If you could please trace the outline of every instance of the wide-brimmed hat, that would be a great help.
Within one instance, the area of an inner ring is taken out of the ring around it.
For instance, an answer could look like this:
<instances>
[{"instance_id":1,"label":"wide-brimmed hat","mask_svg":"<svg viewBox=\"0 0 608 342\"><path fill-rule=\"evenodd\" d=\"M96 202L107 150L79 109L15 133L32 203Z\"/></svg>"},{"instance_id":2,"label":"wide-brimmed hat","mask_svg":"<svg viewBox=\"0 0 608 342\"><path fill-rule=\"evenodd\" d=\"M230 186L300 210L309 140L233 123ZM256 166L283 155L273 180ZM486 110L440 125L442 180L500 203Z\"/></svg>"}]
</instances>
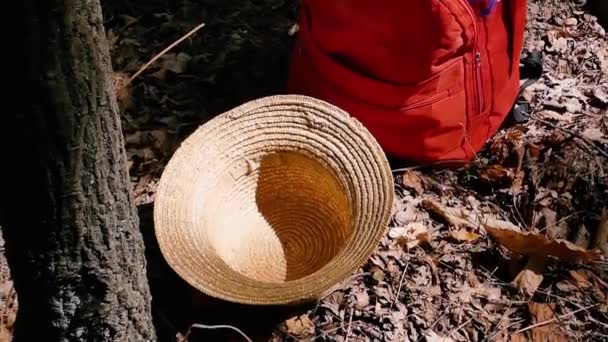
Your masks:
<instances>
[{"instance_id":1,"label":"wide-brimmed hat","mask_svg":"<svg viewBox=\"0 0 608 342\"><path fill-rule=\"evenodd\" d=\"M185 140L172 157L162 175L155 201L154 215L156 236L162 253L175 272L195 288L212 297L244 304L289 304L316 300L321 294L348 277L366 261L377 246L388 225L393 201L392 173L384 153L373 137L362 124L337 107L310 97L290 95L277 95L251 101L218 116L204 124Z\"/></svg>"}]
</instances>

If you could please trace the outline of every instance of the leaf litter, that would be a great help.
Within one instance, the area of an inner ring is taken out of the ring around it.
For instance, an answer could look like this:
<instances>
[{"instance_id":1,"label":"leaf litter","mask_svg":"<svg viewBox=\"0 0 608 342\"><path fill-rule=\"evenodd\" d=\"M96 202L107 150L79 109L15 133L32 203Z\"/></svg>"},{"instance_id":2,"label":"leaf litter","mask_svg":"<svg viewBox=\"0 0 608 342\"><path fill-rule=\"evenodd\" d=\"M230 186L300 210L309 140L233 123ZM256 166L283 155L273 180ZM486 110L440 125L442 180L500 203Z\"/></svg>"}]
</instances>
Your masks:
<instances>
[{"instance_id":1,"label":"leaf litter","mask_svg":"<svg viewBox=\"0 0 608 342\"><path fill-rule=\"evenodd\" d=\"M343 304L344 320L329 318L315 330L316 340L343 341L350 321L350 340L373 341L467 341L504 340L561 341L565 340L598 341L608 339L608 312L605 306L607 274L606 252L601 249L606 227L601 215L608 202L607 156L602 155L608 130L604 101L608 80L605 75L607 43L604 29L582 9L572 4L550 1L531 1L525 53L540 50L546 72L541 79L526 91L533 115L529 122L500 130L471 165L461 170L404 171L397 176L396 198L391 226L374 256L357 272L366 275L338 291L363 299L353 303L356 315L350 320L348 303ZM399 306L388 306L395 298L405 305L403 320L394 320L385 310L395 311ZM320 308L309 313L319 317L330 317ZM279 332L274 340L290 340ZM322 336L324 330L334 333Z\"/></svg>"},{"instance_id":2,"label":"leaf litter","mask_svg":"<svg viewBox=\"0 0 608 342\"><path fill-rule=\"evenodd\" d=\"M607 262L608 152L608 51L605 29L579 3L554 0L530 0L524 55L537 51L542 55L544 75L521 94L530 103L531 121L499 130L472 164L460 170L407 170L398 174L391 226L372 257L344 283L338 285L312 308L286 318L274 328L271 341L483 341L552 340L599 341L608 339L608 272ZM290 46L298 30L295 20L297 1L272 0L263 3L244 0L229 2L203 1L121 3L103 5L111 51L117 100L121 112L133 191L138 205L153 203L156 184L163 168L180 141L209 118L247 100L281 91L286 74ZM200 22L206 22L206 29L182 42L126 87L119 87L149 58ZM190 310L173 300L159 306L170 320L193 320ZM151 282L165 281L168 271L149 261ZM7 286L0 286L0 304L16 306ZM0 333L12 326L13 316L3 313ZM170 336L186 332L187 325L173 324ZM232 310L226 317L234 318L240 312Z\"/></svg>"}]
</instances>

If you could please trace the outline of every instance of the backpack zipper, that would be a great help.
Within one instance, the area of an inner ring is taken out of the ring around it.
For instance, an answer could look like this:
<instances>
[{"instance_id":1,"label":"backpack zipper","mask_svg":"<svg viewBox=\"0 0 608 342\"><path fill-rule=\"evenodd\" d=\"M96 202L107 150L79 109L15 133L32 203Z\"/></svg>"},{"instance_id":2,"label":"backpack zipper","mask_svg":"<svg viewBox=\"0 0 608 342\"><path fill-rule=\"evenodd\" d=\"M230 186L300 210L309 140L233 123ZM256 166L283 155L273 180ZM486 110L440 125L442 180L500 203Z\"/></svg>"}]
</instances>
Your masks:
<instances>
[{"instance_id":1,"label":"backpack zipper","mask_svg":"<svg viewBox=\"0 0 608 342\"><path fill-rule=\"evenodd\" d=\"M481 65L482 61L481 57L481 52L478 50L475 55L475 61L476 69L475 67L476 81L476 91L478 100L478 104L479 108L477 113L479 116L484 109L484 96L482 78L481 71L482 73Z\"/></svg>"},{"instance_id":2,"label":"backpack zipper","mask_svg":"<svg viewBox=\"0 0 608 342\"><path fill-rule=\"evenodd\" d=\"M460 4L466 11L471 22L473 30L472 54L473 59L473 65L467 66L467 70L469 70L469 74L472 79L473 96L470 100L471 106L470 105L471 111L467 110L467 114L465 115L465 119L463 141L463 146L461 146L467 157L472 157L471 153L467 147L470 121L471 118L475 117L481 113L480 88L479 82L481 66L481 56L479 52L478 42L479 30L477 21L477 17L472 6L469 2L469 0L460 0L455 2ZM464 86L468 88L467 85Z\"/></svg>"},{"instance_id":3,"label":"backpack zipper","mask_svg":"<svg viewBox=\"0 0 608 342\"><path fill-rule=\"evenodd\" d=\"M460 0L466 9L468 13L472 23L474 31L473 52L474 64L471 77L474 77L474 100L475 106L471 117L476 117L482 113L484 104L482 84L481 83L482 79L481 70L482 57L479 45L479 30L477 17L473 8L469 0Z\"/></svg>"}]
</instances>

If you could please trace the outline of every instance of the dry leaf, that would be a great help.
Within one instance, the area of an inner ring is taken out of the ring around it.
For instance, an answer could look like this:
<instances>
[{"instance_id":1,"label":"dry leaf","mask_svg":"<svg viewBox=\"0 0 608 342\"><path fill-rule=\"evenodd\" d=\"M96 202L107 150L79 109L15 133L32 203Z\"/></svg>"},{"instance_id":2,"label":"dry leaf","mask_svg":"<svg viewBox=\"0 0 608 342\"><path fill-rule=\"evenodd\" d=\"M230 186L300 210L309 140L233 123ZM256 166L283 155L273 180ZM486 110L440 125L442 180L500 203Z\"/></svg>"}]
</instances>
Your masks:
<instances>
[{"instance_id":1,"label":"dry leaf","mask_svg":"<svg viewBox=\"0 0 608 342\"><path fill-rule=\"evenodd\" d=\"M383 281L384 281L385 277L385 273L381 270L378 269L372 273L372 278L378 282L379 283Z\"/></svg>"},{"instance_id":2,"label":"dry leaf","mask_svg":"<svg viewBox=\"0 0 608 342\"><path fill-rule=\"evenodd\" d=\"M298 31L299 33L299 27L298 23L294 23L289 29L288 31L288 35L291 36L295 35Z\"/></svg>"},{"instance_id":3,"label":"dry leaf","mask_svg":"<svg viewBox=\"0 0 608 342\"><path fill-rule=\"evenodd\" d=\"M568 339L562 332L557 323L550 323L531 328L532 342L556 342L567 341ZM534 324L549 321L555 318L555 303L542 303L530 302L528 305L528 310L532 318L532 323Z\"/></svg>"},{"instance_id":4,"label":"dry leaf","mask_svg":"<svg viewBox=\"0 0 608 342\"><path fill-rule=\"evenodd\" d=\"M12 336L9 330L5 328L4 327L4 326L0 324L0 341L5 342L11 341L12 337Z\"/></svg>"},{"instance_id":5,"label":"dry leaf","mask_svg":"<svg viewBox=\"0 0 608 342\"><path fill-rule=\"evenodd\" d=\"M528 342L528 338L526 337L524 333L517 333L519 334L511 335L509 341L510 342Z\"/></svg>"},{"instance_id":6,"label":"dry leaf","mask_svg":"<svg viewBox=\"0 0 608 342\"><path fill-rule=\"evenodd\" d=\"M552 30L547 33L547 36L549 44L546 48L547 51L552 52L565 53L568 48L568 39L564 38L561 31L557 30Z\"/></svg>"},{"instance_id":7,"label":"dry leaf","mask_svg":"<svg viewBox=\"0 0 608 342\"><path fill-rule=\"evenodd\" d=\"M177 54L171 53L166 54L161 57L161 69L151 75L152 76L162 80L166 78L167 71L170 71L176 74L180 74L184 73L187 69L188 64L192 57L185 53L181 52Z\"/></svg>"},{"instance_id":8,"label":"dry leaf","mask_svg":"<svg viewBox=\"0 0 608 342\"><path fill-rule=\"evenodd\" d=\"M315 330L314 325L310 319L307 315L303 315L299 316L296 316L289 319L284 323L286 323L287 331L288 333L297 337L304 337L313 334Z\"/></svg>"},{"instance_id":9,"label":"dry leaf","mask_svg":"<svg viewBox=\"0 0 608 342\"><path fill-rule=\"evenodd\" d=\"M487 182L493 183L494 182L499 182L507 180L511 181L515 178L515 174L513 170L508 168L505 168L501 165L491 165L481 171L480 176L481 179Z\"/></svg>"},{"instance_id":10,"label":"dry leaf","mask_svg":"<svg viewBox=\"0 0 608 342\"><path fill-rule=\"evenodd\" d=\"M416 209L411 206L407 206L405 210L400 211L395 214L395 221L400 224L403 225L415 220L417 218L417 214Z\"/></svg>"},{"instance_id":11,"label":"dry leaf","mask_svg":"<svg viewBox=\"0 0 608 342\"><path fill-rule=\"evenodd\" d=\"M140 150L141 151L137 154L140 154L144 161L150 161L154 159L155 159L155 152L149 147L145 147L144 149Z\"/></svg>"},{"instance_id":12,"label":"dry leaf","mask_svg":"<svg viewBox=\"0 0 608 342\"><path fill-rule=\"evenodd\" d=\"M414 190L418 194L424 193L424 183L423 176L420 172L408 170L404 172L404 173L401 177L402 185L406 187Z\"/></svg>"},{"instance_id":13,"label":"dry leaf","mask_svg":"<svg viewBox=\"0 0 608 342\"><path fill-rule=\"evenodd\" d=\"M114 72L111 76L115 95L120 112L120 113L124 113L128 109L132 107L132 94L133 92L131 84L129 82L129 75L125 73L119 72Z\"/></svg>"},{"instance_id":14,"label":"dry leaf","mask_svg":"<svg viewBox=\"0 0 608 342\"><path fill-rule=\"evenodd\" d=\"M145 133L141 131L137 131L132 133L126 134L125 139L125 145L130 146L137 146L137 147L141 146L145 144Z\"/></svg>"},{"instance_id":15,"label":"dry leaf","mask_svg":"<svg viewBox=\"0 0 608 342\"><path fill-rule=\"evenodd\" d=\"M162 153L165 154L170 150L171 143L169 138L170 136L166 128L162 128L147 132L148 136L153 148Z\"/></svg>"},{"instance_id":16,"label":"dry leaf","mask_svg":"<svg viewBox=\"0 0 608 342\"><path fill-rule=\"evenodd\" d=\"M590 127L585 129L582 133L583 136L592 141L602 143L608 143L608 139L607 136L603 133L599 127Z\"/></svg>"},{"instance_id":17,"label":"dry leaf","mask_svg":"<svg viewBox=\"0 0 608 342\"><path fill-rule=\"evenodd\" d=\"M569 272L574 282L578 287L579 288L586 289L591 287L592 285L587 275L581 271L574 270L570 270Z\"/></svg>"},{"instance_id":18,"label":"dry leaf","mask_svg":"<svg viewBox=\"0 0 608 342\"><path fill-rule=\"evenodd\" d=\"M515 287L519 289L522 293L528 296L533 296L543 280L543 275L546 262L546 259L541 257L532 257L524 268L515 278L511 283Z\"/></svg>"},{"instance_id":19,"label":"dry leaf","mask_svg":"<svg viewBox=\"0 0 608 342\"><path fill-rule=\"evenodd\" d=\"M559 290L566 293L576 291L579 289L571 282L569 281L561 281L557 283L556 286Z\"/></svg>"},{"instance_id":20,"label":"dry leaf","mask_svg":"<svg viewBox=\"0 0 608 342\"><path fill-rule=\"evenodd\" d=\"M472 231L471 231L464 229L460 229L454 231L454 230L449 233L450 237L451 237L457 241L470 242L477 240L480 236L480 235Z\"/></svg>"},{"instance_id":21,"label":"dry leaf","mask_svg":"<svg viewBox=\"0 0 608 342\"><path fill-rule=\"evenodd\" d=\"M598 100L602 105L607 105L608 103L608 94L598 87L593 89L593 94L594 98Z\"/></svg>"},{"instance_id":22,"label":"dry leaf","mask_svg":"<svg viewBox=\"0 0 608 342\"><path fill-rule=\"evenodd\" d=\"M490 302L494 302L499 300L501 296L501 289L497 287L494 287L490 288L485 288L479 289L476 294L485 298Z\"/></svg>"},{"instance_id":23,"label":"dry leaf","mask_svg":"<svg viewBox=\"0 0 608 342\"><path fill-rule=\"evenodd\" d=\"M596 250L588 250L577 246L569 241L561 239L551 240L541 233L519 232L513 230L493 227L484 223L484 227L490 236L503 246L512 251L523 255L543 257L551 256L572 261L578 260L588 262L599 260L602 255Z\"/></svg>"},{"instance_id":24,"label":"dry leaf","mask_svg":"<svg viewBox=\"0 0 608 342\"><path fill-rule=\"evenodd\" d=\"M405 227L401 227L391 228L388 234L390 238L398 240L397 243L403 247L409 249L413 248L419 244L420 242L424 242L429 240L428 232L426 227L423 223L419 222L415 222L410 224Z\"/></svg>"},{"instance_id":25,"label":"dry leaf","mask_svg":"<svg viewBox=\"0 0 608 342\"><path fill-rule=\"evenodd\" d=\"M518 169L515 173L515 174L511 188L511 190L512 194L517 195L523 192L523 186L524 182L525 172L518 167Z\"/></svg>"},{"instance_id":26,"label":"dry leaf","mask_svg":"<svg viewBox=\"0 0 608 342\"><path fill-rule=\"evenodd\" d=\"M484 227L488 227L496 229L511 230L517 232L522 231L519 227L512 223L508 221L500 220L492 217L486 216L480 218L481 223Z\"/></svg>"},{"instance_id":27,"label":"dry leaf","mask_svg":"<svg viewBox=\"0 0 608 342\"><path fill-rule=\"evenodd\" d=\"M568 227L567 222L563 221L559 224L556 224L557 220L557 213L551 209L546 207L541 210L541 217L544 218L544 225L543 229L547 229L545 234L548 239L560 239L567 238L568 234Z\"/></svg>"},{"instance_id":28,"label":"dry leaf","mask_svg":"<svg viewBox=\"0 0 608 342\"><path fill-rule=\"evenodd\" d=\"M438 334L432 330L430 330L426 332L425 333L426 342L453 342L453 340L451 338L442 336Z\"/></svg>"},{"instance_id":29,"label":"dry leaf","mask_svg":"<svg viewBox=\"0 0 608 342\"><path fill-rule=\"evenodd\" d=\"M370 299L368 294L367 291L363 290L364 291L359 292L355 295L356 299L356 303L355 308L359 310L362 310L370 304Z\"/></svg>"},{"instance_id":30,"label":"dry leaf","mask_svg":"<svg viewBox=\"0 0 608 342\"><path fill-rule=\"evenodd\" d=\"M572 122L574 118L572 113L567 112L561 113L551 110L544 110L540 112L539 111L538 116L541 118L547 120L554 120L560 122L564 122L568 123Z\"/></svg>"},{"instance_id":31,"label":"dry leaf","mask_svg":"<svg viewBox=\"0 0 608 342\"><path fill-rule=\"evenodd\" d=\"M451 225L457 227L467 227L472 229L476 229L477 225L472 222L468 219L468 213L462 209L445 207L445 206L433 200L429 199L426 199L421 202L426 208L431 210L437 214L441 216Z\"/></svg>"},{"instance_id":32,"label":"dry leaf","mask_svg":"<svg viewBox=\"0 0 608 342\"><path fill-rule=\"evenodd\" d=\"M593 243L593 248L600 250L604 256L608 257L608 209L605 209L602 217L598 226Z\"/></svg>"}]
</instances>

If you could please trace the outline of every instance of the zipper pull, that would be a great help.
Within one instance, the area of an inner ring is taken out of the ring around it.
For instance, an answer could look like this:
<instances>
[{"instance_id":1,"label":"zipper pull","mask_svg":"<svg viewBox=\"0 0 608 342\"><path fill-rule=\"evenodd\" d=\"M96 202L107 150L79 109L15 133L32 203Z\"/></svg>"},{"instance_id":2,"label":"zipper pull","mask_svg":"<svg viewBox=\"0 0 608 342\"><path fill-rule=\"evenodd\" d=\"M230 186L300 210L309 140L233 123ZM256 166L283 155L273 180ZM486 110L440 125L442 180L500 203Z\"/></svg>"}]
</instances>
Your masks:
<instances>
[{"instance_id":1,"label":"zipper pull","mask_svg":"<svg viewBox=\"0 0 608 342\"><path fill-rule=\"evenodd\" d=\"M476 52L475 57L476 65L479 67L481 64L481 54L480 52Z\"/></svg>"}]
</instances>

